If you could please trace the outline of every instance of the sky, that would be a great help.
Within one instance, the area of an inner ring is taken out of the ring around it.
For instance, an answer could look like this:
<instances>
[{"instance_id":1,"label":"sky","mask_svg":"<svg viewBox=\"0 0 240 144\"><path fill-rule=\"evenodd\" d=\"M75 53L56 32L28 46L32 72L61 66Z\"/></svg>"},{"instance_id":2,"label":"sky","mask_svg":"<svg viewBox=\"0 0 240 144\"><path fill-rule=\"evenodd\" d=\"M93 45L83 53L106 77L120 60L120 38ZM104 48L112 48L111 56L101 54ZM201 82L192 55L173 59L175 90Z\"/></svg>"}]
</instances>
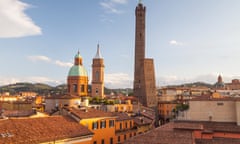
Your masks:
<instances>
[{"instance_id":1,"label":"sky","mask_svg":"<svg viewBox=\"0 0 240 144\"><path fill-rule=\"evenodd\" d=\"M91 68L92 60L96 53L98 42L100 46L101 53L104 58L105 68L105 86L109 88L127 88L133 86L135 35L135 8L138 4L138 0L0 0L0 85L4 85L19 82L45 83L54 86L65 83L67 78L68 72L73 64L75 54L79 51L83 59L83 64L88 71L91 83ZM142 0L147 9L146 14L146 57L154 59L156 86L179 84L199 81L214 84L217 80L217 75L222 74L224 82L229 82L234 78L240 78L240 68L237 63L240 62L240 0L235 0Z\"/></svg>"}]
</instances>

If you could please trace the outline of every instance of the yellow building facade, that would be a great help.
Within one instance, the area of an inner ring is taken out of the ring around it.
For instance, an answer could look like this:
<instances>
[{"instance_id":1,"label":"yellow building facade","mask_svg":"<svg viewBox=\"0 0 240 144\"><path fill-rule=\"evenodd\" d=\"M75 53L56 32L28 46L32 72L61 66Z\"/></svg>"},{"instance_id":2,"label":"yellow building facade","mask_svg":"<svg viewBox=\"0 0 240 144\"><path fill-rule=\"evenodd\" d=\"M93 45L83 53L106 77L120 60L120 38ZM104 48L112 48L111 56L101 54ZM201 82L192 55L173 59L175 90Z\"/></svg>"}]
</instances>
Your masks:
<instances>
[{"instance_id":1,"label":"yellow building facade","mask_svg":"<svg viewBox=\"0 0 240 144\"><path fill-rule=\"evenodd\" d=\"M83 125L89 129L90 131L94 133L93 137L91 141L91 144L114 144L116 143L115 138L115 128L116 116L109 112L105 112L91 108L81 109L69 108L65 108L63 112L64 115L69 115L72 117L82 125Z\"/></svg>"}]
</instances>

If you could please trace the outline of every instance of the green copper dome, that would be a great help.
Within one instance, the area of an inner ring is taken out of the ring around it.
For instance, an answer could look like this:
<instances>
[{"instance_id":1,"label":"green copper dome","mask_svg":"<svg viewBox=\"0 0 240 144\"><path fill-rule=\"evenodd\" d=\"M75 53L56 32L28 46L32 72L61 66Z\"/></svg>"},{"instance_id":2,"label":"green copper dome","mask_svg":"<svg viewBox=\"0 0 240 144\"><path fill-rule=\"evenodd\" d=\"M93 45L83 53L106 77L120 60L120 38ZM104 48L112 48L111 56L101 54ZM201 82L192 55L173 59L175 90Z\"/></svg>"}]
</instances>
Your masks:
<instances>
[{"instance_id":1,"label":"green copper dome","mask_svg":"<svg viewBox=\"0 0 240 144\"><path fill-rule=\"evenodd\" d=\"M79 65L76 65L72 66L68 74L68 76L88 76L87 71L83 66Z\"/></svg>"}]
</instances>

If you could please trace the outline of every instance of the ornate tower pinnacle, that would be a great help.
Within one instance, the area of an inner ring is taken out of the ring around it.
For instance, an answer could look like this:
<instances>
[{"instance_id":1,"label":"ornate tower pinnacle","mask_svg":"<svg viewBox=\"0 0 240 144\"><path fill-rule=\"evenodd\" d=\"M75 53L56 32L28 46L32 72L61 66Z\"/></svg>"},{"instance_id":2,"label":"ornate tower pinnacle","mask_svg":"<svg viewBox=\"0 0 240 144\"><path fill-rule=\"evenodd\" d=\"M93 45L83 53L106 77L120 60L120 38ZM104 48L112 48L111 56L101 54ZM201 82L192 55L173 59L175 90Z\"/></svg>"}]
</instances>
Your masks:
<instances>
[{"instance_id":1,"label":"ornate tower pinnacle","mask_svg":"<svg viewBox=\"0 0 240 144\"><path fill-rule=\"evenodd\" d=\"M94 58L95 59L101 59L102 57L100 50L99 43L97 46L97 52Z\"/></svg>"}]
</instances>

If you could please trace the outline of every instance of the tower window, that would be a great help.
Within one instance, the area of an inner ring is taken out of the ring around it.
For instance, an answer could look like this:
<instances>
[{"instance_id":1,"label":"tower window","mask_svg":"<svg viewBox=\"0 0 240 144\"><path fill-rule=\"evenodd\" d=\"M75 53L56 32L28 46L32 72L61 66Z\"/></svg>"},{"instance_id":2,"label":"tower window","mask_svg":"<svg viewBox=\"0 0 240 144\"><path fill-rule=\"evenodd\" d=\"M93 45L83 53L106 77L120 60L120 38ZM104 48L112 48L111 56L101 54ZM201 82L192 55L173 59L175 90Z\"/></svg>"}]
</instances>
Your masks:
<instances>
[{"instance_id":1,"label":"tower window","mask_svg":"<svg viewBox=\"0 0 240 144\"><path fill-rule=\"evenodd\" d=\"M99 81L99 71L96 71L95 77L96 81Z\"/></svg>"},{"instance_id":2,"label":"tower window","mask_svg":"<svg viewBox=\"0 0 240 144\"><path fill-rule=\"evenodd\" d=\"M85 86L83 85L81 85L81 92L85 92Z\"/></svg>"},{"instance_id":3,"label":"tower window","mask_svg":"<svg viewBox=\"0 0 240 144\"><path fill-rule=\"evenodd\" d=\"M96 94L98 94L98 89L96 89Z\"/></svg>"},{"instance_id":4,"label":"tower window","mask_svg":"<svg viewBox=\"0 0 240 144\"><path fill-rule=\"evenodd\" d=\"M68 83L68 92L70 92L70 85Z\"/></svg>"},{"instance_id":5,"label":"tower window","mask_svg":"<svg viewBox=\"0 0 240 144\"><path fill-rule=\"evenodd\" d=\"M77 88L78 90L77 85L78 84L73 84L73 91L76 92L77 92Z\"/></svg>"}]
</instances>

